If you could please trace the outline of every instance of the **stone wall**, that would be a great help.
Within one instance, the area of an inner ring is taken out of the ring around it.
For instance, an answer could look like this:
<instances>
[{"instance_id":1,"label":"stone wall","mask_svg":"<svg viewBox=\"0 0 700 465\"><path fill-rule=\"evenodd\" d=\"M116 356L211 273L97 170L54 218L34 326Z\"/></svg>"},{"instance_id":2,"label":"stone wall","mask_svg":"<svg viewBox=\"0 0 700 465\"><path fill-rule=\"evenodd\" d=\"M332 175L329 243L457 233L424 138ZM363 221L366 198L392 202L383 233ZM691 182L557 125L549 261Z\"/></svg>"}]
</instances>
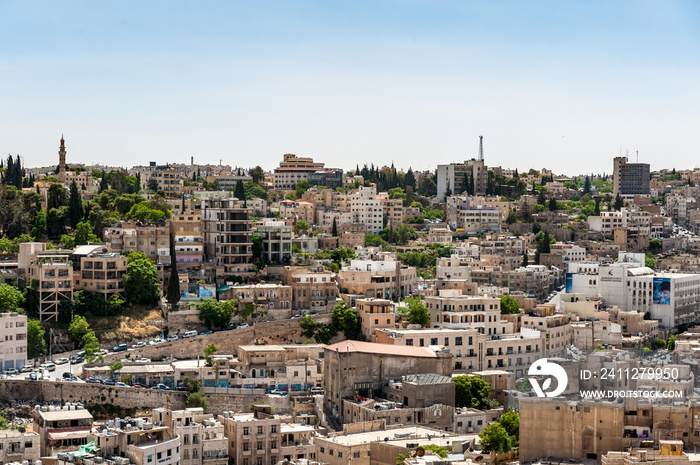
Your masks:
<instances>
[{"instance_id":1,"label":"stone wall","mask_svg":"<svg viewBox=\"0 0 700 465\"><path fill-rule=\"evenodd\" d=\"M202 335L175 341L114 354L105 357L106 361L111 362L124 358L128 355L132 359L137 359L143 357L154 359L170 356L180 359L191 359L202 355L204 348L213 343L218 349L217 353L221 355L236 354L239 345L262 344L287 344L302 343L309 339L301 335L300 319L256 323L251 328L244 328L227 331L220 331L207 335ZM326 322L330 320L328 316L319 316L316 321Z\"/></svg>"},{"instance_id":2,"label":"stone wall","mask_svg":"<svg viewBox=\"0 0 700 465\"><path fill-rule=\"evenodd\" d=\"M12 401L17 400L40 402L60 401L62 405L66 402L80 402L86 406L102 404L110 404L127 409L136 408L148 408L161 407L170 401L177 410L185 407L186 392L152 390L105 386L98 384L48 381L16 380L0 380L0 400Z\"/></svg>"}]
</instances>

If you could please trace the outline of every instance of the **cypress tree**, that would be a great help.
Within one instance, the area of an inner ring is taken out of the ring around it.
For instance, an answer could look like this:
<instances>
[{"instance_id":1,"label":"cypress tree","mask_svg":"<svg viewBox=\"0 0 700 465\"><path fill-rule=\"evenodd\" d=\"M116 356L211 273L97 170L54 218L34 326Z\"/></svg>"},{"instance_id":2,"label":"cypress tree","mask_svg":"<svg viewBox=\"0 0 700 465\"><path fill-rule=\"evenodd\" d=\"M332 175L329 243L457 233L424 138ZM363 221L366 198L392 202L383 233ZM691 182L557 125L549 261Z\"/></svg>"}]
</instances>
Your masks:
<instances>
[{"instance_id":1,"label":"cypress tree","mask_svg":"<svg viewBox=\"0 0 700 465\"><path fill-rule=\"evenodd\" d=\"M70 186L69 211L69 220L71 228L75 229L76 225L83 219L82 202L81 195L77 185L75 181L73 181Z\"/></svg>"},{"instance_id":2,"label":"cypress tree","mask_svg":"<svg viewBox=\"0 0 700 465\"><path fill-rule=\"evenodd\" d=\"M170 239L171 271L168 286L166 292L166 299L171 305L173 309L176 309L180 299L180 294L179 277L177 269L176 255L175 248L174 234L171 230Z\"/></svg>"}]
</instances>

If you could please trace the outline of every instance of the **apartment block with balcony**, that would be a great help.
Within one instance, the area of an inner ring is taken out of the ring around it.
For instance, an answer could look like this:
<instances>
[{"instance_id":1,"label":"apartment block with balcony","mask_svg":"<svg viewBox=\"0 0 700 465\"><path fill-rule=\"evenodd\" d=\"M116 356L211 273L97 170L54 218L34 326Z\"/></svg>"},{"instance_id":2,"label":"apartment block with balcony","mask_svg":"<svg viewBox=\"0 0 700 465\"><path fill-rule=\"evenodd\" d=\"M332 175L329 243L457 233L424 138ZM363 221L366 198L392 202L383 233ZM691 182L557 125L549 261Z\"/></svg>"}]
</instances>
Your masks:
<instances>
[{"instance_id":1,"label":"apartment block with balcony","mask_svg":"<svg viewBox=\"0 0 700 465\"><path fill-rule=\"evenodd\" d=\"M104 238L105 242L109 243L112 251L126 255L131 251L142 252L150 259L157 264L162 265L170 265L170 226L169 221L162 220L157 223L151 224L147 224L131 221L120 221L115 225L104 230Z\"/></svg>"},{"instance_id":2,"label":"apartment block with balcony","mask_svg":"<svg viewBox=\"0 0 700 465\"><path fill-rule=\"evenodd\" d=\"M157 408L153 410L152 419L154 424L162 424L169 427L173 435L180 436L180 465L228 465L228 441L224 434L224 425L215 419L212 414L205 414L202 408L189 408L182 410L172 410L168 408Z\"/></svg>"},{"instance_id":3,"label":"apartment block with balcony","mask_svg":"<svg viewBox=\"0 0 700 465\"><path fill-rule=\"evenodd\" d=\"M256 305L258 311L267 312L267 319L279 319L290 318L292 315L292 305L293 299L291 286L276 284L250 284L246 285L224 286L217 289L219 300L237 299L240 310L244 308L246 304L252 303Z\"/></svg>"},{"instance_id":4,"label":"apartment block with balcony","mask_svg":"<svg viewBox=\"0 0 700 465\"><path fill-rule=\"evenodd\" d=\"M394 328L395 322L394 304L390 300L369 298L370 299L357 299L355 302L356 308L363 334L371 341L375 342L374 337L375 330L386 328Z\"/></svg>"},{"instance_id":5,"label":"apartment block with balcony","mask_svg":"<svg viewBox=\"0 0 700 465\"><path fill-rule=\"evenodd\" d=\"M118 295L126 301L126 297L124 286L124 276L127 271L127 258L115 252L90 252L87 256L82 256L79 263L79 268L75 269L75 274L74 286L75 290L81 290L92 293L98 293L103 295L105 301L114 295Z\"/></svg>"},{"instance_id":6,"label":"apartment block with balcony","mask_svg":"<svg viewBox=\"0 0 700 465\"><path fill-rule=\"evenodd\" d=\"M356 223L364 224L367 233L377 234L383 230L384 211L381 200L377 197L376 186L374 184L369 187L362 186L351 193L350 210L353 216L353 222Z\"/></svg>"},{"instance_id":7,"label":"apartment block with balcony","mask_svg":"<svg viewBox=\"0 0 700 465\"><path fill-rule=\"evenodd\" d=\"M27 316L16 313L0 313L0 370L19 369L26 365L27 357Z\"/></svg>"},{"instance_id":8,"label":"apartment block with balcony","mask_svg":"<svg viewBox=\"0 0 700 465\"><path fill-rule=\"evenodd\" d=\"M338 282L343 292L381 299L394 299L404 297L413 293L416 288L417 280L416 269L402 264L395 260L352 260L349 266L343 267L338 274Z\"/></svg>"},{"instance_id":9,"label":"apartment block with balcony","mask_svg":"<svg viewBox=\"0 0 700 465\"><path fill-rule=\"evenodd\" d=\"M241 465L276 464L282 460L282 452L281 448L282 438L282 418L271 413L272 408L268 405L253 405L254 412L246 414L225 412L217 417L218 421L224 425L224 433L228 440L228 451L231 463Z\"/></svg>"},{"instance_id":10,"label":"apartment block with balcony","mask_svg":"<svg viewBox=\"0 0 700 465\"><path fill-rule=\"evenodd\" d=\"M76 451L80 446L88 443L88 438L91 434L93 421L93 416L79 404L66 404L62 406L37 406L33 412L34 429L40 436L40 453L42 457L51 456L58 453Z\"/></svg>"},{"instance_id":11,"label":"apartment block with balcony","mask_svg":"<svg viewBox=\"0 0 700 465\"><path fill-rule=\"evenodd\" d=\"M22 432L12 429L9 429L0 431L0 462L5 464L26 462L33 463L40 459L40 436L35 432Z\"/></svg>"},{"instance_id":12,"label":"apartment block with balcony","mask_svg":"<svg viewBox=\"0 0 700 465\"><path fill-rule=\"evenodd\" d=\"M291 259L292 253L292 239L293 235L291 226L287 226L284 221L277 221L267 218L262 220L262 224L256 226L255 232L262 236L263 256L268 263L286 263Z\"/></svg>"},{"instance_id":13,"label":"apartment block with balcony","mask_svg":"<svg viewBox=\"0 0 700 465\"><path fill-rule=\"evenodd\" d=\"M195 271L201 269L204 257L204 244L201 215L198 213L191 212L187 213L174 215L171 219L171 230L174 236L175 254L178 267L178 271Z\"/></svg>"},{"instance_id":14,"label":"apartment block with balcony","mask_svg":"<svg viewBox=\"0 0 700 465\"><path fill-rule=\"evenodd\" d=\"M216 259L217 276L228 276L252 271L254 267L252 253L251 230L250 209L243 207L242 203L234 198L226 198L214 197L202 201L201 211L203 226L205 251L208 259Z\"/></svg>"},{"instance_id":15,"label":"apartment block with balcony","mask_svg":"<svg viewBox=\"0 0 700 465\"><path fill-rule=\"evenodd\" d=\"M128 457L134 465L150 465L154 464L173 465L181 464L181 456L180 452L181 438L166 425L153 423L151 418L135 418L123 419L117 418L109 421L106 429L101 429L93 433L95 444L99 450L98 454L103 457L112 456Z\"/></svg>"},{"instance_id":16,"label":"apartment block with balcony","mask_svg":"<svg viewBox=\"0 0 700 465\"><path fill-rule=\"evenodd\" d=\"M330 312L337 303L338 293L338 289L332 273L325 271L320 267L287 266L284 271L283 278L283 284L291 286L293 291L293 309L303 313L305 311L326 312Z\"/></svg>"}]
</instances>

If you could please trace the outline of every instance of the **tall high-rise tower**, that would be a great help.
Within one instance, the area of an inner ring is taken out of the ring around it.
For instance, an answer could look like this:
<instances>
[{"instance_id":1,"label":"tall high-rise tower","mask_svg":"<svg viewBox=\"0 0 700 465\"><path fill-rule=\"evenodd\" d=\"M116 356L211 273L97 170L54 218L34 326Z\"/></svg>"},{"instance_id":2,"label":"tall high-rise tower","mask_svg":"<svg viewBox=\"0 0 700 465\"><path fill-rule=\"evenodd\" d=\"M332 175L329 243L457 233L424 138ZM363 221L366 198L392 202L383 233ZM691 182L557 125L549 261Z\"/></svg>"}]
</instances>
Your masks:
<instances>
[{"instance_id":1,"label":"tall high-rise tower","mask_svg":"<svg viewBox=\"0 0 700 465\"><path fill-rule=\"evenodd\" d=\"M59 174L61 174L65 172L66 166L66 155L65 142L62 134L62 137L60 141L60 146L58 154L59 154Z\"/></svg>"},{"instance_id":2,"label":"tall high-rise tower","mask_svg":"<svg viewBox=\"0 0 700 465\"><path fill-rule=\"evenodd\" d=\"M478 156L477 160L483 161L484 160L483 145L483 136L479 136L480 141L479 144L479 149Z\"/></svg>"}]
</instances>

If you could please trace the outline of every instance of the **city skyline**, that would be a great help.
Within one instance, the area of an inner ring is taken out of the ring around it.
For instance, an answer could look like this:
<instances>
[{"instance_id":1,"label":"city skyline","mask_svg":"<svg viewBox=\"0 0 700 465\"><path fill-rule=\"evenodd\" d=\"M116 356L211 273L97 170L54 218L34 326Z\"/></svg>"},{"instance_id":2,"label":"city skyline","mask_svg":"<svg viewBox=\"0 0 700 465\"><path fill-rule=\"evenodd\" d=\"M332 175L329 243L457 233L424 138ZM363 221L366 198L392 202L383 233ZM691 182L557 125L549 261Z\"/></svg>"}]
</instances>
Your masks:
<instances>
[{"instance_id":1,"label":"city skyline","mask_svg":"<svg viewBox=\"0 0 700 465\"><path fill-rule=\"evenodd\" d=\"M272 168L289 152L345 169L372 163L424 170L478 156L478 136L483 134L486 165L522 170L546 167L563 174L612 173L612 158L628 152L632 161L650 163L652 168L691 168L700 144L692 135L700 117L692 110L700 95L693 83L698 67L698 6L690 2L650 3L613 3L560 4L555 2L383 3L324 4L316 2L245 4L212 3L194 8L185 2L99 6L83 3L66 5L8 2L0 5L3 22L3 117L5 152L22 156L30 167L55 164L60 134L66 134L68 162L128 166L167 162L224 164Z\"/></svg>"}]
</instances>

